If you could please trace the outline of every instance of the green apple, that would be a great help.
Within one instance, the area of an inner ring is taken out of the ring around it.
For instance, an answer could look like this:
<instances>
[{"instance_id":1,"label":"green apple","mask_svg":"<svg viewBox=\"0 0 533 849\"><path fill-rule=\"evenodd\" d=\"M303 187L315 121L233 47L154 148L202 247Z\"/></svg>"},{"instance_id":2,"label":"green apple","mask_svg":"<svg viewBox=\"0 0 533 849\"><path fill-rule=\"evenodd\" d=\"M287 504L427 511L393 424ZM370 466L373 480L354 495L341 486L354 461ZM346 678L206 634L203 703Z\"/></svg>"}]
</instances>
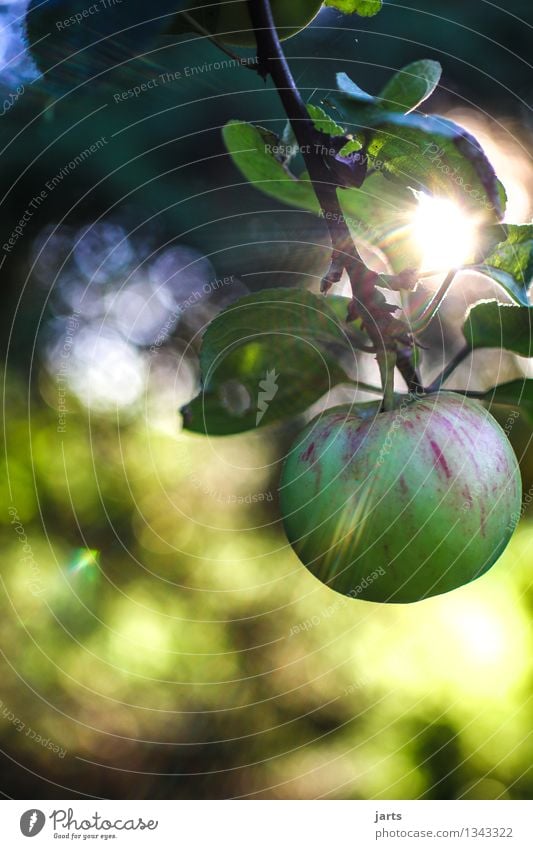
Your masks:
<instances>
[{"instance_id":1,"label":"green apple","mask_svg":"<svg viewBox=\"0 0 533 849\"><path fill-rule=\"evenodd\" d=\"M256 42L246 0L221 0L217 4L216 0L191 0L187 14L196 20L200 25L224 43L246 47L254 47ZM296 34L314 19L322 7L322 0L272 0L272 10L280 39L286 39ZM177 25L170 31L183 31L185 27L182 16L178 14Z\"/></svg>"},{"instance_id":2,"label":"green apple","mask_svg":"<svg viewBox=\"0 0 533 849\"><path fill-rule=\"evenodd\" d=\"M314 419L297 439L283 466L280 489L280 506L288 539L300 559L318 579L342 594L377 602L413 602L455 589L482 575L497 561L511 537L521 506L521 479L516 457L504 432L488 411L475 401L452 393L442 393L404 402L392 412L378 412L375 406L337 408Z\"/></svg>"}]
</instances>

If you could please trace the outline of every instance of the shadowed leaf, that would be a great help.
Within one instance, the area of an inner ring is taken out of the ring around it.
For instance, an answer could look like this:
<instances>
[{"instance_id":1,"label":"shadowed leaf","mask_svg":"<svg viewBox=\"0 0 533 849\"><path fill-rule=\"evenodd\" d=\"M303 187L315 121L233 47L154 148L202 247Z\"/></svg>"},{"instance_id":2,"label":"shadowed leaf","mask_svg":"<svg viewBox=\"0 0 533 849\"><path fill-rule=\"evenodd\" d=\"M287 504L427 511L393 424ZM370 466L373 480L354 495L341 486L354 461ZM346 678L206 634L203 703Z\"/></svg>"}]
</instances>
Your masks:
<instances>
[{"instance_id":1,"label":"shadowed leaf","mask_svg":"<svg viewBox=\"0 0 533 849\"><path fill-rule=\"evenodd\" d=\"M224 311L210 324L203 338L200 359L203 383L202 392L183 410L184 426L187 430L215 435L227 435L244 431L301 413L336 385L349 380L332 352L352 352L357 330L353 334L348 325L342 326L346 315L348 299L338 299L333 310L329 301L304 290L274 289L245 297Z\"/></svg>"}]
</instances>

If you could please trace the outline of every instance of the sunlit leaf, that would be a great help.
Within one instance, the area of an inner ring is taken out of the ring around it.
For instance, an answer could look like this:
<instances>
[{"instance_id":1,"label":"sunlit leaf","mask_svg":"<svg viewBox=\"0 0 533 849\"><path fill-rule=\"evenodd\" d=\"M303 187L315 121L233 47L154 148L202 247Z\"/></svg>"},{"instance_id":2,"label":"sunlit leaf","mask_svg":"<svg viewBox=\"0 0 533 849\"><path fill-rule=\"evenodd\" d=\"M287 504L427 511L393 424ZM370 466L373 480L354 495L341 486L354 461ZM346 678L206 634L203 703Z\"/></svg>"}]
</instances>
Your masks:
<instances>
[{"instance_id":1,"label":"sunlit leaf","mask_svg":"<svg viewBox=\"0 0 533 849\"><path fill-rule=\"evenodd\" d=\"M356 153L362 149L362 142L358 138L354 138L349 141L343 146L339 152L339 156L344 157L349 157L352 153Z\"/></svg>"},{"instance_id":2,"label":"sunlit leaf","mask_svg":"<svg viewBox=\"0 0 533 849\"><path fill-rule=\"evenodd\" d=\"M525 305L529 304L528 290L533 280L533 224L518 225L509 224L490 232L493 242L499 233L500 238L499 243L492 247L481 263L473 267L490 277L500 284L517 303ZM503 228L506 233L501 240Z\"/></svg>"},{"instance_id":3,"label":"sunlit leaf","mask_svg":"<svg viewBox=\"0 0 533 849\"><path fill-rule=\"evenodd\" d=\"M343 94L360 104L376 103L376 98L362 89L344 72L340 72L336 76L337 87Z\"/></svg>"},{"instance_id":4,"label":"sunlit leaf","mask_svg":"<svg viewBox=\"0 0 533 849\"><path fill-rule=\"evenodd\" d=\"M392 77L380 93L380 106L387 110L409 112L415 109L431 95L438 84L442 71L440 64L432 60L420 60L407 65Z\"/></svg>"},{"instance_id":5,"label":"sunlit leaf","mask_svg":"<svg viewBox=\"0 0 533 849\"><path fill-rule=\"evenodd\" d=\"M320 208L310 181L301 181L293 175L279 157L285 152L286 146L281 142L276 143L273 134L247 123L232 121L224 127L223 135L226 146L234 162L246 179L263 192L293 206L319 213Z\"/></svg>"},{"instance_id":6,"label":"sunlit leaf","mask_svg":"<svg viewBox=\"0 0 533 849\"><path fill-rule=\"evenodd\" d=\"M310 116L316 129L321 132L333 136L342 136L345 132L343 128L336 123L321 107L308 103L307 108Z\"/></svg>"},{"instance_id":7,"label":"sunlit leaf","mask_svg":"<svg viewBox=\"0 0 533 849\"><path fill-rule=\"evenodd\" d=\"M390 264L393 271L398 272L407 267L419 266L420 258L420 248L412 236L410 221L416 207L415 197L409 189L385 179L382 174L376 173L367 178L360 189L340 190L338 195L345 218L356 242L364 242L374 247L384 254Z\"/></svg>"},{"instance_id":8,"label":"sunlit leaf","mask_svg":"<svg viewBox=\"0 0 533 849\"><path fill-rule=\"evenodd\" d=\"M468 312L463 329L466 339L473 348L503 348L525 357L533 357L533 308L523 306L503 305L495 301L486 301L473 306Z\"/></svg>"},{"instance_id":9,"label":"sunlit leaf","mask_svg":"<svg viewBox=\"0 0 533 849\"><path fill-rule=\"evenodd\" d=\"M363 17L371 17L379 13L382 7L382 0L325 0L325 5L337 9L345 14L357 14Z\"/></svg>"},{"instance_id":10,"label":"sunlit leaf","mask_svg":"<svg viewBox=\"0 0 533 849\"><path fill-rule=\"evenodd\" d=\"M453 122L436 116L404 115L384 112L381 117L372 117L372 126L368 128L368 152L371 165L405 186L455 200L465 206L483 213L488 220L500 220L504 210L499 182L493 168L476 139L468 132Z\"/></svg>"}]
</instances>

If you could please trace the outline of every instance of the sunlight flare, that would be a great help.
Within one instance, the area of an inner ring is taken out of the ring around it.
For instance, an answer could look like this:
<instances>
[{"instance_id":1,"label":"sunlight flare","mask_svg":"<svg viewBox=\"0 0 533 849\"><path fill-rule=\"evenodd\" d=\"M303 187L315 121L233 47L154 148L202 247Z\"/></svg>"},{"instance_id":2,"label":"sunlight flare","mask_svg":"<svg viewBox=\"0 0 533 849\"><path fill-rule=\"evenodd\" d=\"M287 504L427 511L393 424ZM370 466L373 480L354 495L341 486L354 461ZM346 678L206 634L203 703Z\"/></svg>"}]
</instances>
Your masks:
<instances>
[{"instance_id":1,"label":"sunlight flare","mask_svg":"<svg viewBox=\"0 0 533 849\"><path fill-rule=\"evenodd\" d=\"M417 244L421 257L421 270L445 271L465 264L471 257L475 248L477 227L475 219L467 214L459 205L445 198L431 196L423 192L416 192L418 204L412 219L413 237Z\"/></svg>"}]
</instances>

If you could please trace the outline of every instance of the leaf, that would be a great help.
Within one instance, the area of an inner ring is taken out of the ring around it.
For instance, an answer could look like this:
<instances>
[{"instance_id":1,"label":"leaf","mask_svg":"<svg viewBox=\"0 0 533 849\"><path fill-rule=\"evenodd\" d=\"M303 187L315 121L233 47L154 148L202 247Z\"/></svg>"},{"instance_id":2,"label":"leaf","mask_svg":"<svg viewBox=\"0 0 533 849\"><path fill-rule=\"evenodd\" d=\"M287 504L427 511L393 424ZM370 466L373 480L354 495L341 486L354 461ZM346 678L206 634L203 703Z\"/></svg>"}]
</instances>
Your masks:
<instances>
[{"instance_id":1,"label":"leaf","mask_svg":"<svg viewBox=\"0 0 533 849\"><path fill-rule=\"evenodd\" d=\"M376 98L363 90L345 73L341 72L336 75L337 88L345 95L359 104L367 104L376 102Z\"/></svg>"},{"instance_id":2,"label":"leaf","mask_svg":"<svg viewBox=\"0 0 533 849\"><path fill-rule=\"evenodd\" d=\"M367 178L360 189L344 189L338 191L339 201L347 223L355 239L366 242L384 253L394 272L418 264L419 257L409 230L405 224L410 209L414 209L415 203L413 194L408 189L387 181L379 173ZM305 172L299 179L290 172L286 162L282 163L271 153L266 151L265 140L267 132L248 124L233 121L224 128L224 139L234 162L241 172L254 186L265 194L289 205L321 215L320 207L308 176Z\"/></svg>"},{"instance_id":3,"label":"leaf","mask_svg":"<svg viewBox=\"0 0 533 849\"><path fill-rule=\"evenodd\" d=\"M472 348L502 348L524 357L533 357L533 308L523 306L503 305L493 300L479 303L471 308L468 312L463 330L466 338Z\"/></svg>"},{"instance_id":4,"label":"leaf","mask_svg":"<svg viewBox=\"0 0 533 849\"><path fill-rule=\"evenodd\" d=\"M224 142L234 162L244 176L255 186L267 194L293 206L318 213L320 208L310 181L298 180L276 156L281 155L287 147L281 143L276 144L272 142L273 134L247 123L232 121L223 128Z\"/></svg>"},{"instance_id":5,"label":"leaf","mask_svg":"<svg viewBox=\"0 0 533 849\"><path fill-rule=\"evenodd\" d=\"M398 272L408 267L417 267L421 259L418 244L413 238L408 222L416 207L414 195L410 190L400 185L386 180L382 174L376 172L366 179L361 188L339 191L338 196L347 223L356 242L364 242L383 252L394 272Z\"/></svg>"},{"instance_id":6,"label":"leaf","mask_svg":"<svg viewBox=\"0 0 533 849\"><path fill-rule=\"evenodd\" d=\"M356 240L366 242L385 254L394 272L417 265L420 257L406 222L415 207L414 197L410 189L386 180L382 174L376 173L367 178L360 189L342 189L337 192L346 222ZM320 215L320 207L308 176L305 172L298 178L288 170L287 162L281 162L274 153L282 153L291 146L283 143L277 147L273 135L264 130L242 122L232 121L224 129L224 140L235 164L247 179L265 194L282 202Z\"/></svg>"},{"instance_id":7,"label":"leaf","mask_svg":"<svg viewBox=\"0 0 533 849\"><path fill-rule=\"evenodd\" d=\"M529 305L528 291L533 279L533 224L519 225L509 224L504 226L505 236L484 258L483 263L471 267L492 278L505 289L515 302L524 305ZM501 237L502 228L494 228L499 231ZM494 234L489 231L489 237Z\"/></svg>"},{"instance_id":8,"label":"leaf","mask_svg":"<svg viewBox=\"0 0 533 849\"><path fill-rule=\"evenodd\" d=\"M518 379L502 384L488 391L483 398L490 404L494 404L519 408L525 419L533 426L533 380L529 379Z\"/></svg>"},{"instance_id":9,"label":"leaf","mask_svg":"<svg viewBox=\"0 0 533 849\"><path fill-rule=\"evenodd\" d=\"M344 135L345 130L341 127L321 108L312 104L308 104L307 109L315 127L318 131L334 137Z\"/></svg>"},{"instance_id":10,"label":"leaf","mask_svg":"<svg viewBox=\"0 0 533 849\"><path fill-rule=\"evenodd\" d=\"M222 312L209 326L203 338L200 359L203 382L202 392L183 411L184 425L188 430L215 435L234 434L301 413L337 384L349 380L331 352L340 348L346 352L354 351L349 329L337 315L337 310L346 312L346 304L337 303L334 310L326 300L305 290L274 289L247 296Z\"/></svg>"},{"instance_id":11,"label":"leaf","mask_svg":"<svg viewBox=\"0 0 533 849\"><path fill-rule=\"evenodd\" d=\"M504 207L500 185L493 168L476 139L463 128L451 121L437 116L424 116L417 114L402 115L393 113L380 113L374 109L366 118L369 164L390 178L405 186L453 199L472 209L483 212L488 220L500 220L503 215ZM361 117L360 109L354 109L350 99L338 94L335 101L339 106L346 120L354 119L359 128Z\"/></svg>"},{"instance_id":12,"label":"leaf","mask_svg":"<svg viewBox=\"0 0 533 849\"><path fill-rule=\"evenodd\" d=\"M395 111L401 111L408 113L415 109L433 93L441 77L442 69L438 62L431 60L420 60L407 65L392 77L380 93L380 107L386 110Z\"/></svg>"},{"instance_id":13,"label":"leaf","mask_svg":"<svg viewBox=\"0 0 533 849\"><path fill-rule=\"evenodd\" d=\"M346 14L357 14L362 17L371 17L379 13L382 7L382 0L325 0L325 5L336 9Z\"/></svg>"}]
</instances>

